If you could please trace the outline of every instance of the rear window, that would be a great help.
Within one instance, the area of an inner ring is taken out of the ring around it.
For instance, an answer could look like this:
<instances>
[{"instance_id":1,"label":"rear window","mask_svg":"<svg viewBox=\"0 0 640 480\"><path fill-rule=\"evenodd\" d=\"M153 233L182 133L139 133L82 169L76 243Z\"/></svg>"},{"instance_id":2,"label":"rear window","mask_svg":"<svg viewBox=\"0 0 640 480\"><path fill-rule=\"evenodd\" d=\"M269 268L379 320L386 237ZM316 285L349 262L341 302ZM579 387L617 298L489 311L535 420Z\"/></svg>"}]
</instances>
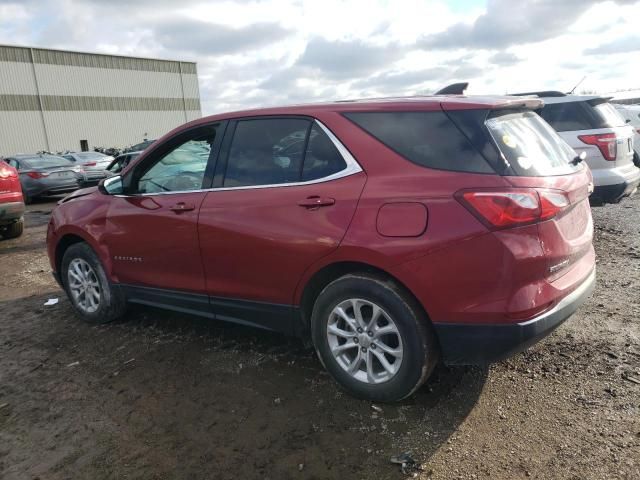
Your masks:
<instances>
[{"instance_id":1,"label":"rear window","mask_svg":"<svg viewBox=\"0 0 640 480\"><path fill-rule=\"evenodd\" d=\"M540 112L540 116L556 130L560 132L569 131L586 130L600 128L601 121L594 112L592 107L586 102L578 101L576 102L566 102L562 103L546 104Z\"/></svg>"},{"instance_id":2,"label":"rear window","mask_svg":"<svg viewBox=\"0 0 640 480\"><path fill-rule=\"evenodd\" d=\"M436 169L477 173L495 173L493 169L461 132L450 120L444 112L436 111L432 112L355 112L343 114L350 120L390 148L411 162L422 166Z\"/></svg>"},{"instance_id":3,"label":"rear window","mask_svg":"<svg viewBox=\"0 0 640 480\"><path fill-rule=\"evenodd\" d=\"M539 112L543 119L549 123L555 130L560 132L617 127L625 125L625 121L615 107L601 98L595 98L588 100L546 104L543 109Z\"/></svg>"},{"instance_id":4,"label":"rear window","mask_svg":"<svg viewBox=\"0 0 640 480\"><path fill-rule=\"evenodd\" d=\"M519 176L544 176L569 174L583 167L579 164L575 165L568 163L575 158L576 154L570 146L544 121L536 113L529 111L498 111L492 113L486 121L486 125L498 148L509 163L514 173Z\"/></svg>"},{"instance_id":5,"label":"rear window","mask_svg":"<svg viewBox=\"0 0 640 480\"><path fill-rule=\"evenodd\" d=\"M595 109L605 124L609 127L618 127L626 125L626 121L615 108L614 106L607 102L608 103L601 103L595 106Z\"/></svg>"},{"instance_id":6,"label":"rear window","mask_svg":"<svg viewBox=\"0 0 640 480\"><path fill-rule=\"evenodd\" d=\"M72 162L64 158L55 156L44 156L42 157L34 157L20 160L23 162L30 168L44 168L67 167L73 164Z\"/></svg>"}]
</instances>

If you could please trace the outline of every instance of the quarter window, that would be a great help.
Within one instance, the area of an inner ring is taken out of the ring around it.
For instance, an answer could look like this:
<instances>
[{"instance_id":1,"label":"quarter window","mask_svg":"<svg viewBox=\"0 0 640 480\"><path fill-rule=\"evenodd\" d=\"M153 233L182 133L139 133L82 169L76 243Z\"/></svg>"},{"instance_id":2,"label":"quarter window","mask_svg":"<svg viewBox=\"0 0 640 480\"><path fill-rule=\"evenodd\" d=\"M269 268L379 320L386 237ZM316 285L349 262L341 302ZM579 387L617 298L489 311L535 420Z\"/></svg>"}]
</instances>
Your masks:
<instances>
[{"instance_id":1,"label":"quarter window","mask_svg":"<svg viewBox=\"0 0 640 480\"><path fill-rule=\"evenodd\" d=\"M138 193L155 193L198 190L202 188L206 168L216 136L216 126L207 126L187 133L184 137L177 140L173 147L157 161L143 174L138 183Z\"/></svg>"}]
</instances>

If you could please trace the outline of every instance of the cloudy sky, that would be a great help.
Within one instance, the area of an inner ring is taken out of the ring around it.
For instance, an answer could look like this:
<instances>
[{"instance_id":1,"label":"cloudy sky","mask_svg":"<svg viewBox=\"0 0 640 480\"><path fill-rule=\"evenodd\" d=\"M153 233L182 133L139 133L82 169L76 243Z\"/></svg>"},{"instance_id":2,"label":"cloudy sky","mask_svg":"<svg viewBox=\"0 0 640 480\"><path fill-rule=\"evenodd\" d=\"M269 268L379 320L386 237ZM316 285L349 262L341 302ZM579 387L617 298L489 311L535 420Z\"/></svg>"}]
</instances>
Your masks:
<instances>
[{"instance_id":1,"label":"cloudy sky","mask_svg":"<svg viewBox=\"0 0 640 480\"><path fill-rule=\"evenodd\" d=\"M245 0L0 0L0 43L197 61L204 114L257 106L361 97L431 93L453 81L471 81L470 93L501 93L542 89L568 90L586 76L579 90L608 91L640 87L640 1L556 0Z\"/></svg>"}]
</instances>

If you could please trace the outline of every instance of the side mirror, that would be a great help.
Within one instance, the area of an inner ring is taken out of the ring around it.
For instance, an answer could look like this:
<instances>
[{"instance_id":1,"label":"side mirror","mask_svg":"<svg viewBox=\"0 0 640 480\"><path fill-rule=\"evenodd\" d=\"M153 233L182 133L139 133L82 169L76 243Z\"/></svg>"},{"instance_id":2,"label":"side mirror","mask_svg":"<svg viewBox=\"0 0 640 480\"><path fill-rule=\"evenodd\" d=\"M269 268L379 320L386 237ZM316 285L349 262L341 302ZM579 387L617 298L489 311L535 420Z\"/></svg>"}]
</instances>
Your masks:
<instances>
[{"instance_id":1,"label":"side mirror","mask_svg":"<svg viewBox=\"0 0 640 480\"><path fill-rule=\"evenodd\" d=\"M582 160L580 161L584 161L586 159L587 155L585 151L584 150L577 156Z\"/></svg>"},{"instance_id":2,"label":"side mirror","mask_svg":"<svg viewBox=\"0 0 640 480\"><path fill-rule=\"evenodd\" d=\"M123 194L124 190L123 186L122 177L118 175L103 179L98 185L98 190L102 193L106 195L114 195Z\"/></svg>"}]
</instances>

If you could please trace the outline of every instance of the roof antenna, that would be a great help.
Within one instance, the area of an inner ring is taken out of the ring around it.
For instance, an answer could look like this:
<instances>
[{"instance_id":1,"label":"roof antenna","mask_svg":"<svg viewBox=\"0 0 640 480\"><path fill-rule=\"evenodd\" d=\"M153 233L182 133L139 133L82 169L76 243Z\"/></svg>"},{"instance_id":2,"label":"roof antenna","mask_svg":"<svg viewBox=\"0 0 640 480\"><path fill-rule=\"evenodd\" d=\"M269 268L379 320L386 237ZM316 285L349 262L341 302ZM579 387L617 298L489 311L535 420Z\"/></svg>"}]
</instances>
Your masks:
<instances>
[{"instance_id":1,"label":"roof antenna","mask_svg":"<svg viewBox=\"0 0 640 480\"><path fill-rule=\"evenodd\" d=\"M573 94L577 87L586 79L586 75L584 76L583 76L581 80L568 92L566 93L569 94Z\"/></svg>"},{"instance_id":2,"label":"roof antenna","mask_svg":"<svg viewBox=\"0 0 640 480\"><path fill-rule=\"evenodd\" d=\"M455 83L447 86L441 89L434 94L436 95L463 95L465 90L468 88L469 82L463 82L461 83Z\"/></svg>"}]
</instances>

